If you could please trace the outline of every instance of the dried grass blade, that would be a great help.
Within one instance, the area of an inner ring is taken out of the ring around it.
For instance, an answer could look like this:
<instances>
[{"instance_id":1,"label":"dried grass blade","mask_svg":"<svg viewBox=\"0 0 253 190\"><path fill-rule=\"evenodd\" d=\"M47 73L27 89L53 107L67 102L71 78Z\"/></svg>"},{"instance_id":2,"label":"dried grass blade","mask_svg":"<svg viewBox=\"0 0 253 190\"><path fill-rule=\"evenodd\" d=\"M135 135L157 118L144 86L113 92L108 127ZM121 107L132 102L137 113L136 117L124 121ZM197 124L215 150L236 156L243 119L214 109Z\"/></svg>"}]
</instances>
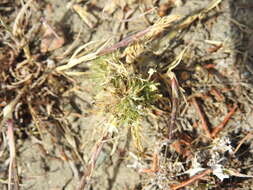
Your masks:
<instances>
[{"instance_id":1,"label":"dried grass blade","mask_svg":"<svg viewBox=\"0 0 253 190\"><path fill-rule=\"evenodd\" d=\"M217 136L219 133L225 126L229 120L235 112L238 106L236 105L234 105L234 106L228 114L227 114L222 123L220 123L217 127L216 126L212 132L211 136L214 138L217 137Z\"/></svg>"},{"instance_id":2,"label":"dried grass blade","mask_svg":"<svg viewBox=\"0 0 253 190\"><path fill-rule=\"evenodd\" d=\"M214 0L204 9L203 13L204 11L205 13L208 12L220 4L223 0Z\"/></svg>"},{"instance_id":3,"label":"dried grass blade","mask_svg":"<svg viewBox=\"0 0 253 190\"><path fill-rule=\"evenodd\" d=\"M12 32L14 36L18 36L19 34L19 26L24 15L26 10L27 10L33 0L29 0L22 8L19 12L16 18L13 26L13 30Z\"/></svg>"},{"instance_id":4,"label":"dried grass blade","mask_svg":"<svg viewBox=\"0 0 253 190\"><path fill-rule=\"evenodd\" d=\"M212 136L209 130L207 122L203 113L202 112L200 107L196 99L197 98L193 98L193 104L197 113L198 114L200 118L202 123L202 127L205 132L210 139Z\"/></svg>"},{"instance_id":5,"label":"dried grass blade","mask_svg":"<svg viewBox=\"0 0 253 190\"><path fill-rule=\"evenodd\" d=\"M149 27L150 28L146 28L146 29L135 34L125 38L119 42L115 44L110 47L106 47L101 50L98 54L99 55L104 55L110 53L111 53L122 47L125 47L134 42L138 40L139 40L140 37L142 37L149 32L151 28Z\"/></svg>"},{"instance_id":6,"label":"dried grass blade","mask_svg":"<svg viewBox=\"0 0 253 190\"><path fill-rule=\"evenodd\" d=\"M172 98L172 108L170 124L169 135L169 139L172 139L173 137L173 133L172 133L175 128L177 116L179 100L179 95L178 90L179 92L179 87L178 82L174 73L171 72L170 74L171 82Z\"/></svg>"},{"instance_id":7,"label":"dried grass blade","mask_svg":"<svg viewBox=\"0 0 253 190\"><path fill-rule=\"evenodd\" d=\"M156 22L155 24L139 32L128 37L108 48L107 47L103 49L99 52L99 55L103 55L106 54L111 53L122 47L125 47L135 42L140 42L141 40L145 41L146 40L151 40L153 39L171 25L172 23L180 18L180 16L176 15L169 15L171 16L164 17Z\"/></svg>"},{"instance_id":8,"label":"dried grass blade","mask_svg":"<svg viewBox=\"0 0 253 190\"><path fill-rule=\"evenodd\" d=\"M27 88L26 86L22 89L21 90L21 91L16 97L14 100L4 107L3 112L3 117L0 127L0 133L2 129L2 126L4 126L6 121L7 121L7 120L12 118L12 114L16 105L24 93Z\"/></svg>"},{"instance_id":9,"label":"dried grass blade","mask_svg":"<svg viewBox=\"0 0 253 190\"><path fill-rule=\"evenodd\" d=\"M86 168L86 170L83 175L79 184L77 188L77 190L83 190L91 177L95 168L96 163L98 158L105 143L105 141L108 137L109 134L108 133L104 133L101 139L97 142L92 151L92 153L91 157L90 162Z\"/></svg>"},{"instance_id":10,"label":"dried grass blade","mask_svg":"<svg viewBox=\"0 0 253 190\"><path fill-rule=\"evenodd\" d=\"M212 169L208 169L203 172L194 176L191 178L185 181L178 185L173 185L171 189L174 190L180 189L189 185L205 176L211 173L212 171Z\"/></svg>"},{"instance_id":11,"label":"dried grass blade","mask_svg":"<svg viewBox=\"0 0 253 190\"><path fill-rule=\"evenodd\" d=\"M247 134L239 143L233 152L235 155L240 148L243 143L247 140L251 139L253 136L253 132L251 132Z\"/></svg>"},{"instance_id":12,"label":"dried grass blade","mask_svg":"<svg viewBox=\"0 0 253 190\"><path fill-rule=\"evenodd\" d=\"M11 181L13 177L14 174L14 181L15 189L18 190L19 188L19 183L17 179L17 174L15 164L16 153L15 144L13 125L13 120L9 119L7 121L7 132L8 142L10 154L9 174L8 181L8 190L12 190Z\"/></svg>"},{"instance_id":13,"label":"dried grass blade","mask_svg":"<svg viewBox=\"0 0 253 190\"><path fill-rule=\"evenodd\" d=\"M59 66L55 69L58 71L62 71L64 70L71 69L73 67L78 65L84 62L87 62L96 59L100 51L107 45L108 41L103 44L98 50L92 53L88 53L85 55L78 57L77 56L83 49L95 43L95 41L92 41L78 48L72 56L67 64Z\"/></svg>"},{"instance_id":14,"label":"dried grass blade","mask_svg":"<svg viewBox=\"0 0 253 190\"><path fill-rule=\"evenodd\" d=\"M185 53L189 46L188 44L187 48L186 46L175 59L168 67L168 69L167 74L171 73L171 71L179 65L182 60Z\"/></svg>"}]
</instances>

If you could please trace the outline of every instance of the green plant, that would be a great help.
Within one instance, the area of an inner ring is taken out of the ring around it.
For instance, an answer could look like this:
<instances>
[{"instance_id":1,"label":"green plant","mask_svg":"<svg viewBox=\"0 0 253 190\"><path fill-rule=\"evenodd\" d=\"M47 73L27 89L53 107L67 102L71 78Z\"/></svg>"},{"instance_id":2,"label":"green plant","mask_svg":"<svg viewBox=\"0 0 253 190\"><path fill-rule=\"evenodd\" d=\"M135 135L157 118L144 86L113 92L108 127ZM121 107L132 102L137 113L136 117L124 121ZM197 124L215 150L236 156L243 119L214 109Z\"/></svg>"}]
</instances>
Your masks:
<instances>
[{"instance_id":1,"label":"green plant","mask_svg":"<svg viewBox=\"0 0 253 190\"><path fill-rule=\"evenodd\" d=\"M130 127L133 135L137 143L139 148L141 147L140 138L140 132L141 120L147 115L148 111L160 96L158 89L158 83L151 80L151 77L155 71L152 69L150 70L148 78L144 78L139 74L135 74L132 64L123 64L120 60L118 54L113 55L105 56L100 57L94 61L91 67L91 74L92 78L96 85L96 90L97 94L96 98L98 103L101 107L101 111L105 113L108 118L108 122L117 128L124 127Z\"/></svg>"}]
</instances>

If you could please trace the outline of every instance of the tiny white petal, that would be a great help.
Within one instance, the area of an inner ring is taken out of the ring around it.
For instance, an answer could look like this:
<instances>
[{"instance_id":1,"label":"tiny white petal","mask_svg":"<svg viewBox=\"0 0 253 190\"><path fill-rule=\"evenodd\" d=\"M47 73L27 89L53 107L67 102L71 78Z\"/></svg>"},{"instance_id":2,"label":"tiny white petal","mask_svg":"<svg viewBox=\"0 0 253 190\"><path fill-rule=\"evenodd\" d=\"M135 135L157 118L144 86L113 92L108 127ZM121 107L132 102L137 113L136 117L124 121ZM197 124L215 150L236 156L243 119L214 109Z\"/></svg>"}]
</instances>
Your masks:
<instances>
[{"instance_id":1,"label":"tiny white petal","mask_svg":"<svg viewBox=\"0 0 253 190\"><path fill-rule=\"evenodd\" d=\"M224 170L222 165L218 164L213 167L214 169L213 170L213 174L217 177L222 181L227 178L229 178L229 175L224 173Z\"/></svg>"},{"instance_id":2,"label":"tiny white petal","mask_svg":"<svg viewBox=\"0 0 253 190\"><path fill-rule=\"evenodd\" d=\"M189 174L191 178L192 175L193 176L202 171L206 169L200 167L199 168L195 168L187 170L185 173Z\"/></svg>"}]
</instances>

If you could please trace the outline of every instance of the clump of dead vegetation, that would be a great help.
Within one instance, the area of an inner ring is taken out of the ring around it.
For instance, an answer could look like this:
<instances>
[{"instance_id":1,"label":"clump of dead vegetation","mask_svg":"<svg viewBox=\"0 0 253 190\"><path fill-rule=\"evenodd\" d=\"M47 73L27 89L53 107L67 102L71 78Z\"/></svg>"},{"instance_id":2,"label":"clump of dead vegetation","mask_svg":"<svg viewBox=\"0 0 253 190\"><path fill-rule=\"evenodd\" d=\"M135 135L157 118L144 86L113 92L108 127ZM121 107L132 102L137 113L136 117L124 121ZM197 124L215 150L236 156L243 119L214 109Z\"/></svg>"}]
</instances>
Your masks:
<instances>
[{"instance_id":1,"label":"clump of dead vegetation","mask_svg":"<svg viewBox=\"0 0 253 190\"><path fill-rule=\"evenodd\" d=\"M37 34L37 29L42 28L43 22L41 22L33 29L29 21L32 17L32 12L36 10L36 5L31 0L23 4L21 2L21 8L19 12L15 13L15 7L8 7L8 2L2 2L7 5L6 9L9 14L12 12L16 16L15 20L7 14L0 15L0 34L1 38L0 47L0 60L1 64L0 73L0 79L1 83L0 90L0 117L1 123L0 127L1 137L1 164L9 165L8 176L6 181L6 174L1 176L1 182L8 184L8 189L19 189L20 187L16 159L16 153L15 142L19 141L23 141L31 137L43 142L44 136L50 134L57 144L56 134L58 130L62 131L67 130L66 126L68 126L67 122L63 120L65 114L63 108L64 97L66 97L69 91L74 85L74 80L62 73L55 71L55 61L51 59L45 59L45 53L51 49L44 50L51 44L45 44L45 36L51 32L51 40L59 38L55 32L48 28L44 35L44 41L42 40L43 49L36 47L36 40L43 38L41 34ZM55 48L51 46L52 49L58 48L60 43L62 46L62 39ZM8 157L8 151L9 149L9 160Z\"/></svg>"}]
</instances>

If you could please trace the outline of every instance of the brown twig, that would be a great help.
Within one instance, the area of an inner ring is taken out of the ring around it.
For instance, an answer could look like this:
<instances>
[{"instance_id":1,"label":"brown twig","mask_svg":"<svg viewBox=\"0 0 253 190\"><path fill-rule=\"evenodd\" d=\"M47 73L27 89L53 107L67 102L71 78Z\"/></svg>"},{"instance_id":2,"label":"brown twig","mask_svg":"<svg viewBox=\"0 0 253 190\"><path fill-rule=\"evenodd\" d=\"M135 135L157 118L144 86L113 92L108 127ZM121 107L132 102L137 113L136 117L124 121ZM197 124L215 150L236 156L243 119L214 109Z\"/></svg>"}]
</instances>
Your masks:
<instances>
[{"instance_id":1,"label":"brown twig","mask_svg":"<svg viewBox=\"0 0 253 190\"><path fill-rule=\"evenodd\" d=\"M213 87L210 92L213 96L214 95L217 101L224 101L224 97L222 95L217 89Z\"/></svg>"},{"instance_id":2,"label":"brown twig","mask_svg":"<svg viewBox=\"0 0 253 190\"><path fill-rule=\"evenodd\" d=\"M192 154L191 150L190 149L192 141L191 137L185 134L182 135L178 137L181 139L175 141L175 142L170 145L175 149L177 153L185 157L191 156Z\"/></svg>"},{"instance_id":3,"label":"brown twig","mask_svg":"<svg viewBox=\"0 0 253 190\"><path fill-rule=\"evenodd\" d=\"M187 157L191 155L192 154L190 150L186 148L190 147L189 146L185 148L182 146L186 145L184 141L178 140L174 142L171 146L175 149L177 153L185 157Z\"/></svg>"},{"instance_id":4,"label":"brown twig","mask_svg":"<svg viewBox=\"0 0 253 190\"><path fill-rule=\"evenodd\" d=\"M252 138L253 137L253 133L251 132L247 134L239 143L233 152L235 155L240 148L243 143L247 140Z\"/></svg>"},{"instance_id":5,"label":"brown twig","mask_svg":"<svg viewBox=\"0 0 253 190\"><path fill-rule=\"evenodd\" d=\"M12 119L8 119L6 123L7 123L7 132L8 140L10 155L9 171L8 186L8 190L10 190L12 189L11 180L12 182L12 178L14 178L14 187L13 189L18 190L19 188L19 182L16 169L16 155L15 144L14 131L13 127L14 127L13 121Z\"/></svg>"},{"instance_id":6,"label":"brown twig","mask_svg":"<svg viewBox=\"0 0 253 190\"><path fill-rule=\"evenodd\" d=\"M221 123L216 127L214 128L211 134L212 139L213 138L216 138L219 132L224 128L228 121L235 112L238 106L236 105L234 105L234 106L228 114L227 114L222 123Z\"/></svg>"},{"instance_id":7,"label":"brown twig","mask_svg":"<svg viewBox=\"0 0 253 190\"><path fill-rule=\"evenodd\" d=\"M173 134L172 133L175 128L177 114L178 106L178 101L179 97L178 90L178 83L176 78L174 77L172 77L171 80L172 97L172 108L170 124L169 135L169 139L172 139L173 138Z\"/></svg>"},{"instance_id":8,"label":"brown twig","mask_svg":"<svg viewBox=\"0 0 253 190\"><path fill-rule=\"evenodd\" d=\"M107 47L103 49L99 52L98 51L98 55L104 55L110 53L111 53L122 47L128 46L131 42L132 43L140 38L146 34L151 30L151 27L149 27L135 34L125 38L119 42L115 44L110 47Z\"/></svg>"},{"instance_id":9,"label":"brown twig","mask_svg":"<svg viewBox=\"0 0 253 190\"><path fill-rule=\"evenodd\" d=\"M223 47L223 44L219 44L221 45L214 45L214 46L207 49L207 51L209 54L217 52L217 51Z\"/></svg>"},{"instance_id":10,"label":"brown twig","mask_svg":"<svg viewBox=\"0 0 253 190\"><path fill-rule=\"evenodd\" d=\"M149 39L150 40L154 39L154 37L159 35L163 32L175 21L179 19L179 16L171 15L173 16L169 16L163 19L158 20L156 23L139 32L128 37L110 47L107 47L98 52L98 56L106 54L111 53L116 50L122 47L128 46L130 44L137 41L141 42L141 39L145 40ZM142 39L145 37L147 39Z\"/></svg>"},{"instance_id":11,"label":"brown twig","mask_svg":"<svg viewBox=\"0 0 253 190\"><path fill-rule=\"evenodd\" d=\"M202 127L205 132L210 139L212 137L207 124L204 114L203 114L199 105L195 97L193 97L192 100L194 106L196 110L198 115L199 115L200 118L202 123Z\"/></svg>"},{"instance_id":12,"label":"brown twig","mask_svg":"<svg viewBox=\"0 0 253 190\"><path fill-rule=\"evenodd\" d=\"M95 167L96 162L98 158L105 143L105 141L108 137L108 133L105 133L101 139L96 144L93 149L91 157L90 162L87 166L85 171L84 172L80 182L77 188L77 190L83 190L86 184L87 184L91 177L93 173L93 171Z\"/></svg>"},{"instance_id":13,"label":"brown twig","mask_svg":"<svg viewBox=\"0 0 253 190\"><path fill-rule=\"evenodd\" d=\"M142 169L138 172L147 173L155 173L159 171L159 162L158 153L156 152L154 153L153 154L152 163L152 167L148 169Z\"/></svg>"},{"instance_id":14,"label":"brown twig","mask_svg":"<svg viewBox=\"0 0 253 190\"><path fill-rule=\"evenodd\" d=\"M212 171L212 169L208 169L203 172L194 176L187 180L177 185L173 185L171 188L172 190L176 190L184 187L191 184L196 181L211 173Z\"/></svg>"}]
</instances>

